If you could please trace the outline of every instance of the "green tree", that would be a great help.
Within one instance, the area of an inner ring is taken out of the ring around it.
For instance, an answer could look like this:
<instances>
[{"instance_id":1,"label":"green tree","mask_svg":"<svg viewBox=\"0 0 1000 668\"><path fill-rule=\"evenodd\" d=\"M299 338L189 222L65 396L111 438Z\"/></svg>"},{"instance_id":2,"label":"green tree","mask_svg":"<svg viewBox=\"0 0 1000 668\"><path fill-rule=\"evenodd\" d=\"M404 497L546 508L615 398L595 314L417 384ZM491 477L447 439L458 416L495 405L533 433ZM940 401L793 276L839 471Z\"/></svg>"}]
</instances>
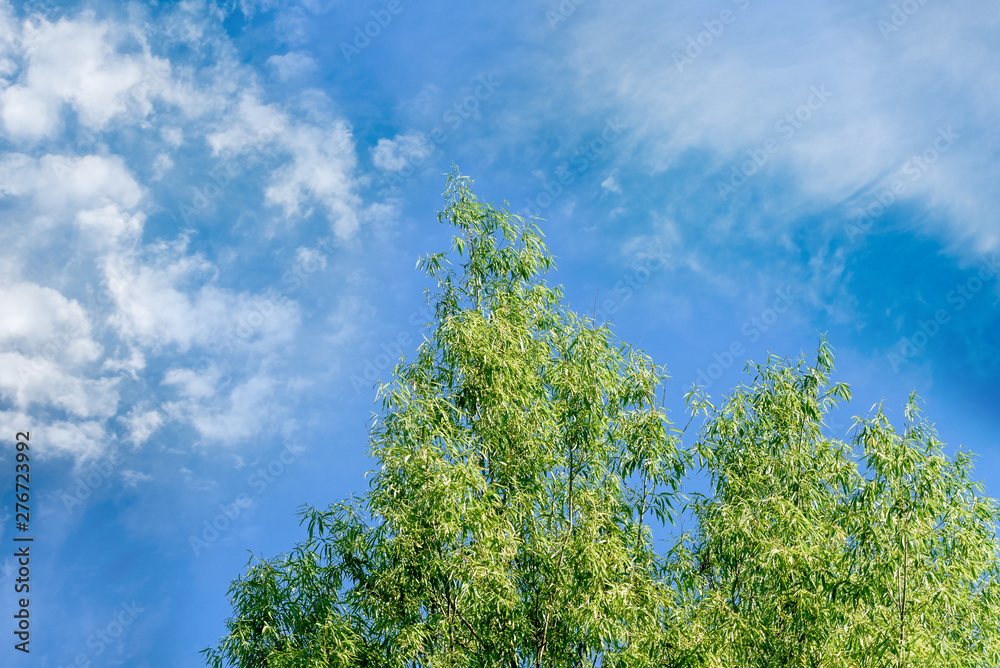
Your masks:
<instances>
[{"instance_id":1,"label":"green tree","mask_svg":"<svg viewBox=\"0 0 1000 668\"><path fill-rule=\"evenodd\" d=\"M685 536L675 551L683 576L680 589L690 603L689 629L708 650L700 656L711 666L887 667L920 666L1000 666L1000 588L996 538L997 504L969 480L970 458L960 451L952 461L945 457L933 428L922 420L914 394L905 408L906 429L897 435L880 408L872 419L857 418L851 445L824 436L823 418L838 401L851 398L847 385L827 383L834 360L824 339L814 366L774 359L756 367L752 382L737 389L719 411L694 396L691 403L710 413L697 448L712 482L711 495L697 495L692 505L699 526L693 536Z\"/></svg>"},{"instance_id":2,"label":"green tree","mask_svg":"<svg viewBox=\"0 0 1000 668\"><path fill-rule=\"evenodd\" d=\"M214 667L397 666L809 666L813 667L1000 666L996 504L969 480L969 456L948 460L910 397L905 431L897 435L880 410L871 419L859 419L851 445L827 438L822 427L827 410L851 396L846 385L829 383L833 356L824 339L814 365L772 358L717 409L696 391L688 395L693 414L707 417L698 440L685 449L655 396L666 370L562 305L562 292L541 278L553 263L535 224L476 199L465 176L450 174L441 221L454 226L453 255L432 254L418 263L436 281L434 322L412 361L399 361L390 384L379 385L383 409L372 426L370 455L379 463L366 494L325 509L303 508L307 537L288 554L254 562L229 588L234 612L217 647L203 650ZM652 524L672 527L681 485L699 462L713 489L685 506L697 525L661 554L654 549Z\"/></svg>"},{"instance_id":3,"label":"green tree","mask_svg":"<svg viewBox=\"0 0 1000 668\"><path fill-rule=\"evenodd\" d=\"M665 563L655 555L649 522L664 522L688 462L654 395L665 373L646 357L616 342L608 329L576 316L561 305L562 293L539 278L553 263L538 229L505 210L477 201L466 178L454 173L449 178L442 220L458 229L452 245L462 264L456 272L444 254L429 255L418 263L437 281L434 324L413 361L396 366L393 383L379 387L383 412L371 431L371 455L380 463L367 494L324 511L305 509L308 539L288 555L254 565L231 589L235 611L228 634L207 656L213 665L264 666L446 666L653 665L672 640L662 632L672 591L660 573Z\"/></svg>"}]
</instances>

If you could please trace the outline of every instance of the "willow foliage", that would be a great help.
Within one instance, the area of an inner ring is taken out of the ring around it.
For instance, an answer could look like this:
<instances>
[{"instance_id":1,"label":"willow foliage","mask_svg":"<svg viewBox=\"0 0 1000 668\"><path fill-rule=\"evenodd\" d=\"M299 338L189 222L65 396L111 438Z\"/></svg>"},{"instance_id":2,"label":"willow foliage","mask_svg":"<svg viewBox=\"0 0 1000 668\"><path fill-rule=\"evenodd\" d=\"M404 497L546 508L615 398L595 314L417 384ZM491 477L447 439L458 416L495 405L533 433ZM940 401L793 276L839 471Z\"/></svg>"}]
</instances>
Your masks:
<instances>
[{"instance_id":1,"label":"willow foliage","mask_svg":"<svg viewBox=\"0 0 1000 668\"><path fill-rule=\"evenodd\" d=\"M821 431L823 415L839 401L851 398L846 384L828 384L833 356L823 340L814 367L777 360L755 366L754 381L735 390L721 410L712 411L697 447L713 482L711 495L696 496L692 505L699 529L674 549L684 575L682 589L690 603L689 630L706 649L700 656L710 666L786 666L851 668L953 666L988 668L1000 665L1000 569L996 533L998 507L994 500L981 495L981 484L969 482L970 456L961 452L949 461L934 430L922 418L914 394L906 405L904 431L897 433L879 407L872 418L856 418L851 444L827 438Z\"/></svg>"},{"instance_id":2,"label":"willow foliage","mask_svg":"<svg viewBox=\"0 0 1000 668\"><path fill-rule=\"evenodd\" d=\"M456 228L451 254L428 255L418 265L436 280L435 319L413 360L398 363L391 383L379 387L383 410L371 430L371 455L379 464L366 494L322 510L306 507L301 514L308 536L288 554L254 562L229 588L234 612L217 647L203 650L210 665L246 668L345 666L533 666L788 666L835 667L1000 666L996 504L970 481L968 455L949 460L911 397L904 432L895 432L882 413L858 421L851 445L826 438L821 428L826 410L851 396L846 385L829 383L833 355L823 340L815 365L770 359L718 409L694 392L689 403L707 417L698 442L685 448L655 396L666 370L615 339L609 330L562 307L562 292L540 278L553 264L539 230L512 213L477 200L465 176L450 174L441 221ZM678 535L671 549L656 551L650 523L672 527L682 482L699 464L712 482L711 495L693 495L685 510L697 519L696 531Z\"/></svg>"}]
</instances>

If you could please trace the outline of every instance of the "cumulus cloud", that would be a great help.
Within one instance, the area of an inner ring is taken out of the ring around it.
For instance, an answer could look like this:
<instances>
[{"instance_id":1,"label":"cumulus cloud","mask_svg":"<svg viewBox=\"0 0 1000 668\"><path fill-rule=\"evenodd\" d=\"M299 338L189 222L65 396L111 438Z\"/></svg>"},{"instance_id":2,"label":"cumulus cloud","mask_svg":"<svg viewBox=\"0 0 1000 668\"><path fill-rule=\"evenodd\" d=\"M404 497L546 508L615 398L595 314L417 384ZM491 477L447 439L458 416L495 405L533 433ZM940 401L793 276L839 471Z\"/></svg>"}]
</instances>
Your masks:
<instances>
[{"instance_id":1,"label":"cumulus cloud","mask_svg":"<svg viewBox=\"0 0 1000 668\"><path fill-rule=\"evenodd\" d=\"M165 173L171 169L174 165L174 162L168 153L160 152L156 157L153 163L153 168L154 172L153 179L158 180L162 179Z\"/></svg>"},{"instance_id":2,"label":"cumulus cloud","mask_svg":"<svg viewBox=\"0 0 1000 668\"><path fill-rule=\"evenodd\" d=\"M307 75L313 72L317 69L317 65L314 59L305 54L297 52L291 52L286 54L271 56L267 62L275 71L280 79L285 81Z\"/></svg>"},{"instance_id":3,"label":"cumulus cloud","mask_svg":"<svg viewBox=\"0 0 1000 668\"><path fill-rule=\"evenodd\" d=\"M154 433L164 424L164 419L162 414L156 410L145 410L133 409L122 420L128 428L128 436L130 441L136 446L142 445L151 438Z\"/></svg>"},{"instance_id":4,"label":"cumulus cloud","mask_svg":"<svg viewBox=\"0 0 1000 668\"><path fill-rule=\"evenodd\" d=\"M177 387L179 394L186 399L202 400L212 398L215 394L222 372L215 366L211 366L201 371L187 368L177 368L168 370L164 377L163 383Z\"/></svg>"},{"instance_id":5,"label":"cumulus cloud","mask_svg":"<svg viewBox=\"0 0 1000 668\"><path fill-rule=\"evenodd\" d=\"M13 403L17 408L24 410L37 405L56 407L83 418L97 417L106 418L114 415L117 410L118 394L113 390L118 380L114 378L86 379L71 375L49 360L37 357L30 357L16 353L0 352L0 397Z\"/></svg>"},{"instance_id":6,"label":"cumulus cloud","mask_svg":"<svg viewBox=\"0 0 1000 668\"><path fill-rule=\"evenodd\" d=\"M327 265L327 256L321 251L315 248L299 247L296 252L296 262L298 266L305 268L305 270L310 272L325 269Z\"/></svg>"},{"instance_id":7,"label":"cumulus cloud","mask_svg":"<svg viewBox=\"0 0 1000 668\"><path fill-rule=\"evenodd\" d=\"M399 172L414 161L421 160L433 151L433 147L424 133L417 131L411 131L404 134L397 134L393 139L381 138L371 150L372 163L379 169L392 172Z\"/></svg>"},{"instance_id":8,"label":"cumulus cloud","mask_svg":"<svg viewBox=\"0 0 1000 668\"><path fill-rule=\"evenodd\" d=\"M108 288L114 299L117 309L110 319L122 338L158 351L167 346L176 346L182 353L196 345L217 350L245 344L259 350L269 349L292 338L299 322L298 309L294 302L225 289L212 284L216 268L199 254L185 254L186 243L171 246L162 245L155 250L149 264L143 263L134 255L107 256L104 267Z\"/></svg>"},{"instance_id":9,"label":"cumulus cloud","mask_svg":"<svg viewBox=\"0 0 1000 668\"><path fill-rule=\"evenodd\" d=\"M220 381L221 371L213 366L200 370L178 368L170 371L163 382L177 387L179 399L164 404L164 410L175 418L191 423L205 442L231 444L250 438L274 423L281 412L274 400L281 382L266 373L260 373L228 386Z\"/></svg>"},{"instance_id":10,"label":"cumulus cloud","mask_svg":"<svg viewBox=\"0 0 1000 668\"><path fill-rule=\"evenodd\" d=\"M357 161L350 126L343 120L326 118L320 113L316 122L293 121L274 105L263 104L254 92L243 93L221 129L208 137L209 144L216 155L250 155L261 160L275 153L285 159L273 172L265 191L265 202L280 207L286 219L296 219L309 214L317 203L324 209L338 238L346 240L354 236L359 226L360 197L355 193L356 183L355 170Z\"/></svg>"},{"instance_id":11,"label":"cumulus cloud","mask_svg":"<svg viewBox=\"0 0 1000 668\"><path fill-rule=\"evenodd\" d=\"M183 131L177 127L166 127L161 129L160 134L164 142L170 146L176 148L182 145L184 140Z\"/></svg>"},{"instance_id":12,"label":"cumulus cloud","mask_svg":"<svg viewBox=\"0 0 1000 668\"><path fill-rule=\"evenodd\" d=\"M93 361L101 355L101 348L91 337L91 325L81 306L76 302L68 299L54 289L24 282L0 286L0 344L5 350L18 352L25 355L43 357L71 365L76 365Z\"/></svg>"},{"instance_id":13,"label":"cumulus cloud","mask_svg":"<svg viewBox=\"0 0 1000 668\"><path fill-rule=\"evenodd\" d=\"M12 434L18 431L30 431L32 442L46 443L46 447L38 449L35 456L41 459L55 458L66 456L74 458L78 466L86 462L97 459L106 453L114 438L106 432L103 420L85 420L77 419L70 421L58 419L41 423L31 417L28 413L21 411L0 410L0 430Z\"/></svg>"},{"instance_id":14,"label":"cumulus cloud","mask_svg":"<svg viewBox=\"0 0 1000 668\"><path fill-rule=\"evenodd\" d=\"M61 115L64 104L74 109L80 124L89 129L101 128L113 117L129 113L144 117L151 112L151 99L164 85L163 79L169 69L167 61L152 56L147 47L140 53L122 53L117 47L120 42L131 37L130 33L110 23L96 21L92 12L86 12L76 19L62 18L53 24L42 17L26 20L21 27L19 36L21 72L0 94L0 119L8 136L19 140L51 137L62 127Z\"/></svg>"},{"instance_id":15,"label":"cumulus cloud","mask_svg":"<svg viewBox=\"0 0 1000 668\"><path fill-rule=\"evenodd\" d=\"M357 210L361 199L355 194L353 173L356 161L350 128L345 122L339 121L328 127L300 126L286 136L286 145L292 154L292 160L277 170L265 193L268 202L281 206L287 216L297 215L302 211L304 202L314 199L320 202L331 219L335 234L342 239L352 238L360 225Z\"/></svg>"},{"instance_id":16,"label":"cumulus cloud","mask_svg":"<svg viewBox=\"0 0 1000 668\"><path fill-rule=\"evenodd\" d=\"M36 159L22 153L8 153L0 157L0 197L29 197L33 208L48 214L66 215L82 210L98 208L113 204L129 209L136 208L143 195L143 189L137 182L121 156L73 156L48 154Z\"/></svg>"},{"instance_id":17,"label":"cumulus cloud","mask_svg":"<svg viewBox=\"0 0 1000 668\"><path fill-rule=\"evenodd\" d=\"M0 154L0 198L5 210L0 242L0 379L0 424L44 417L53 452L83 458L96 457L114 442L113 432L136 448L150 441L168 424L191 426L207 442L233 443L255 437L304 382L274 365L300 328L300 306L279 291L279 285L243 289L234 250L196 252L190 243L209 220L183 221L192 229L179 229L169 221L178 204L163 194L199 187L187 161L201 152L216 166L229 159L249 168L227 194L253 192L270 210L267 216L295 223L318 213L326 217L337 240L353 239L363 223L377 227L377 208L364 205L358 193L357 159L351 125L331 112L336 106L317 91L303 91L288 106L269 103L255 70L243 63L223 28L192 6L164 10L156 22L143 22L144 9L137 8L126 21L100 18L88 11L51 20L35 14L19 21L7 2L0 0L0 133L9 143ZM317 65L308 55L295 51L271 58L268 65L282 81L305 76ZM302 245L295 253L296 266L326 267L327 255ZM163 39L191 49L175 63L156 52ZM230 364L248 354L256 365ZM262 232L256 221L242 234Z\"/></svg>"},{"instance_id":18,"label":"cumulus cloud","mask_svg":"<svg viewBox=\"0 0 1000 668\"><path fill-rule=\"evenodd\" d=\"M612 174L605 179L601 184L601 187L610 192L613 192L617 194L621 194L622 190L616 179L615 174Z\"/></svg>"},{"instance_id":19,"label":"cumulus cloud","mask_svg":"<svg viewBox=\"0 0 1000 668\"><path fill-rule=\"evenodd\" d=\"M91 325L79 304L64 297L56 290L29 283L0 286L0 396L21 410L40 405L55 407L83 418L108 417L116 413L118 400L115 378L87 378L87 365L100 357L102 349L91 337Z\"/></svg>"},{"instance_id":20,"label":"cumulus cloud","mask_svg":"<svg viewBox=\"0 0 1000 668\"><path fill-rule=\"evenodd\" d=\"M289 122L285 114L274 106L263 103L255 92L248 91L241 94L227 115L226 122L220 125L221 129L207 135L207 141L215 155L239 154L251 151L261 151L279 141L279 135L286 132Z\"/></svg>"}]
</instances>

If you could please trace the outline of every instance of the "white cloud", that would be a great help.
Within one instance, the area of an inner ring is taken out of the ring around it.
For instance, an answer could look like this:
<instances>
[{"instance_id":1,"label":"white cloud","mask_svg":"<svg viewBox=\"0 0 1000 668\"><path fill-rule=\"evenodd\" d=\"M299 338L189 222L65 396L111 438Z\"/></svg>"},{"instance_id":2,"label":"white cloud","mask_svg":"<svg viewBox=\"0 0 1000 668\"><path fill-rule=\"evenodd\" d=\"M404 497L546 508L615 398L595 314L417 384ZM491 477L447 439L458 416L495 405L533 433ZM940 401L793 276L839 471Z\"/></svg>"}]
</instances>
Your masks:
<instances>
[{"instance_id":1,"label":"white cloud","mask_svg":"<svg viewBox=\"0 0 1000 668\"><path fill-rule=\"evenodd\" d=\"M18 353L4 352L0 354L0 397L12 402L18 409L25 410L32 406L56 407L83 418L95 417L108 418L116 412L119 397L114 388L119 380L115 378L85 379L68 374L59 366L43 357L29 357Z\"/></svg>"},{"instance_id":2,"label":"white cloud","mask_svg":"<svg viewBox=\"0 0 1000 668\"><path fill-rule=\"evenodd\" d=\"M22 87L13 86L0 93L0 115L8 135L36 137L42 137L54 133L58 120L58 108L46 100Z\"/></svg>"},{"instance_id":3,"label":"white cloud","mask_svg":"<svg viewBox=\"0 0 1000 668\"><path fill-rule=\"evenodd\" d=\"M105 260L105 273L109 290L114 298L117 310L110 318L122 339L159 351L165 346L174 345L183 353L194 346L218 349L236 344L245 344L259 350L266 350L292 339L299 323L298 309L294 302L220 288L212 284L216 268L201 256L185 254L186 244L171 246L162 245L156 250L151 264L143 264L133 255L108 256Z\"/></svg>"},{"instance_id":4,"label":"white cloud","mask_svg":"<svg viewBox=\"0 0 1000 668\"><path fill-rule=\"evenodd\" d=\"M63 18L53 24L43 18L24 21L19 35L20 55L25 64L18 80L0 93L0 118L8 135L16 139L35 139L53 136L61 127L60 115L64 104L68 104L76 113L80 123L86 128L95 129L102 127L113 117L129 113L144 117L151 112L151 98L164 87L169 68L164 60L153 57L144 43L142 53L119 53L117 47L119 42L135 35L106 22L96 22L92 12L85 12L76 20Z\"/></svg>"},{"instance_id":5,"label":"white cloud","mask_svg":"<svg viewBox=\"0 0 1000 668\"><path fill-rule=\"evenodd\" d=\"M400 105L400 109L410 115L414 115L418 117L422 117L439 114L441 92L440 88L431 83L425 83L419 92L414 98L403 101Z\"/></svg>"},{"instance_id":6,"label":"white cloud","mask_svg":"<svg viewBox=\"0 0 1000 668\"><path fill-rule=\"evenodd\" d=\"M0 285L0 349L34 357L43 357L70 365L78 365L96 360L101 355L101 348L91 337L91 325L81 306L75 301L69 300L55 290L30 283L16 283L7 286Z\"/></svg>"},{"instance_id":7,"label":"white cloud","mask_svg":"<svg viewBox=\"0 0 1000 668\"><path fill-rule=\"evenodd\" d=\"M616 179L614 173L605 179L601 184L601 187L610 192L613 192L617 194L621 194L622 192L621 188Z\"/></svg>"},{"instance_id":8,"label":"white cloud","mask_svg":"<svg viewBox=\"0 0 1000 668\"><path fill-rule=\"evenodd\" d=\"M134 409L121 419L129 429L129 438L135 446L143 445L164 423L163 415L159 412L155 410L141 411L138 409Z\"/></svg>"},{"instance_id":9,"label":"white cloud","mask_svg":"<svg viewBox=\"0 0 1000 668\"><path fill-rule=\"evenodd\" d=\"M184 368L177 368L168 370L164 377L163 384L176 386L181 396L187 399L201 400L213 398L221 376L221 372L217 367L211 366L202 371Z\"/></svg>"},{"instance_id":10,"label":"white cloud","mask_svg":"<svg viewBox=\"0 0 1000 668\"><path fill-rule=\"evenodd\" d=\"M168 344L176 344L182 352L196 344L205 345L212 341L214 335L226 322L226 294L208 284L192 294L179 289L175 283L211 271L211 265L198 256L179 258L160 267L145 266L123 255L107 257L105 269L110 292L114 297L117 309L110 319L124 340L133 340L146 347L159 348Z\"/></svg>"},{"instance_id":11,"label":"white cloud","mask_svg":"<svg viewBox=\"0 0 1000 668\"><path fill-rule=\"evenodd\" d=\"M315 248L299 247L296 252L296 264L308 272L320 271L326 268L327 264L327 255Z\"/></svg>"},{"instance_id":12,"label":"white cloud","mask_svg":"<svg viewBox=\"0 0 1000 668\"><path fill-rule=\"evenodd\" d=\"M0 196L29 198L34 208L45 214L69 217L81 210L101 208L111 204L127 209L133 209L140 203L144 190L136 181L120 156L106 156L90 155L82 157L49 154L37 159L18 153L7 153L0 158Z\"/></svg>"},{"instance_id":13,"label":"white cloud","mask_svg":"<svg viewBox=\"0 0 1000 668\"><path fill-rule=\"evenodd\" d=\"M359 225L358 210L362 203L354 191L356 183L354 173L357 163L350 126L345 121L326 118L314 109L310 110L313 116L320 116L315 122L292 121L274 106L262 103L255 93L247 92L242 95L238 103L228 116L224 128L208 136L208 142L215 154L256 154L262 158L274 153L290 158L275 169L265 190L265 203L280 207L287 219L294 219L311 213L313 202L318 202L324 209L338 238L345 240L355 235Z\"/></svg>"},{"instance_id":14,"label":"white cloud","mask_svg":"<svg viewBox=\"0 0 1000 668\"><path fill-rule=\"evenodd\" d=\"M314 59L305 54L297 52L291 52L286 54L272 56L267 60L267 64L275 70L279 78L285 81L307 75L311 73L317 69L317 64Z\"/></svg>"},{"instance_id":15,"label":"white cloud","mask_svg":"<svg viewBox=\"0 0 1000 668\"><path fill-rule=\"evenodd\" d=\"M75 218L78 228L82 231L89 234L91 238L100 242L115 244L124 239L137 239L141 234L145 218L142 214L130 215L124 212L116 205L110 204L99 209L80 211Z\"/></svg>"},{"instance_id":16,"label":"white cloud","mask_svg":"<svg viewBox=\"0 0 1000 668\"><path fill-rule=\"evenodd\" d=\"M150 481L154 478L152 476L138 471L130 470L122 470L120 474L126 487L136 488L141 483Z\"/></svg>"},{"instance_id":17,"label":"white cloud","mask_svg":"<svg viewBox=\"0 0 1000 668\"><path fill-rule=\"evenodd\" d=\"M196 410L192 417L192 422L203 438L213 441L234 442L247 439L257 434L267 424L277 411L276 404L273 399L279 385L274 379L264 375L256 375L235 387L229 395L215 406L215 410Z\"/></svg>"},{"instance_id":18,"label":"white cloud","mask_svg":"<svg viewBox=\"0 0 1000 668\"><path fill-rule=\"evenodd\" d=\"M970 141L959 144L904 196L924 198L947 214L943 237L964 240L981 253L1000 244L993 213L1000 205L1000 192L988 185L1000 178L1000 168L993 158L1000 146L992 127L1000 104L1000 74L995 66L998 50L995 39L1000 17L986 1L963 4L928 3L899 30L883 38L876 24L892 10L871 5L849 15L831 5L735 3L730 9L735 19L713 36L703 22L717 20L720 12L701 5L664 5L648 2L578 14L559 28L572 48L552 76L554 96L574 96L584 114L606 113L609 106L620 110L629 128L626 139L652 172L674 168L689 151L700 151L709 172L717 169L720 181L770 137L779 143L754 182L782 179L785 196L804 196L815 207L838 205L883 178L932 141L938 127L951 124ZM777 125L809 101L814 107L805 122ZM813 88L825 87L832 95L818 106ZM771 234L775 220L768 216L767 226L753 233Z\"/></svg>"},{"instance_id":19,"label":"white cloud","mask_svg":"<svg viewBox=\"0 0 1000 668\"><path fill-rule=\"evenodd\" d=\"M399 172L409 164L422 160L433 151L433 147L424 133L417 131L411 131L404 134L397 134L393 139L383 138L379 139L376 146L371 149L371 156L373 164L380 169L393 172Z\"/></svg>"},{"instance_id":20,"label":"white cloud","mask_svg":"<svg viewBox=\"0 0 1000 668\"><path fill-rule=\"evenodd\" d=\"M292 160L275 171L271 184L265 190L266 201L280 206L287 217L298 216L310 199L316 199L322 204L332 222L334 233L341 239L350 239L358 229L358 210L360 199L354 192L355 181L353 176L356 160L350 128L344 121L337 121L328 127L298 126L283 136L283 142L292 155Z\"/></svg>"},{"instance_id":21,"label":"white cloud","mask_svg":"<svg viewBox=\"0 0 1000 668\"><path fill-rule=\"evenodd\" d=\"M256 93L247 91L243 93L228 114L225 122L221 125L222 129L208 135L207 140L215 156L228 153L239 154L250 150L261 151L279 140L279 136L287 131L288 123L286 116L275 107L261 102Z\"/></svg>"},{"instance_id":22,"label":"white cloud","mask_svg":"<svg viewBox=\"0 0 1000 668\"><path fill-rule=\"evenodd\" d=\"M232 2L214 3L212 8L217 14L220 19L223 19L238 8L248 21L252 19L257 12L266 12L280 5L277 0L236 0Z\"/></svg>"},{"instance_id":23,"label":"white cloud","mask_svg":"<svg viewBox=\"0 0 1000 668\"><path fill-rule=\"evenodd\" d=\"M170 146L176 148L182 145L184 140L183 135L183 131L177 127L167 127L161 129L160 134L164 141Z\"/></svg>"},{"instance_id":24,"label":"white cloud","mask_svg":"<svg viewBox=\"0 0 1000 668\"><path fill-rule=\"evenodd\" d=\"M655 222L651 234L641 234L626 238L621 244L620 255L628 265L637 266L643 265L652 270L660 271L671 270L678 265L690 263L694 258L693 251L683 248L682 235L678 225L670 219L661 219Z\"/></svg>"},{"instance_id":25,"label":"white cloud","mask_svg":"<svg viewBox=\"0 0 1000 668\"><path fill-rule=\"evenodd\" d=\"M131 245L140 239L146 216L137 209L145 193L119 156L92 156L79 157L48 154L36 159L18 152L0 155L0 200L7 200L13 219L9 224L20 232L16 237L21 252L37 253L42 248L81 256ZM74 228L79 233L67 237L66 228ZM68 248L63 244L72 238L76 245Z\"/></svg>"},{"instance_id":26,"label":"white cloud","mask_svg":"<svg viewBox=\"0 0 1000 668\"><path fill-rule=\"evenodd\" d=\"M276 420L291 396L309 383L275 363L294 340L300 324L299 306L273 289L242 290L232 286L235 250L223 247L211 261L188 244L201 230L171 231L163 212L177 204L163 200L163 191L192 184L185 161L203 145L216 157L269 168L232 187L261 193L269 215L295 222L318 211L327 217L338 240L349 239L380 210L364 206L358 194L357 159L350 125L329 112L336 107L318 91L303 91L287 107L266 103L253 68L246 66L223 30L192 4L164 14L153 29L138 7L126 23L98 19L88 12L53 21L37 17L15 22L7 2L0 0L0 132L18 152L0 152L0 191L7 248L0 272L0 394L8 419L44 420L53 452L84 458L98 456L115 438L108 435L108 421L114 419L124 441L136 447L148 442L172 419L193 426L205 441L232 443L253 437ZM305 54L292 52L269 61L280 78L303 76L317 64ZM151 44L162 40L186 46L196 55L173 64L152 54ZM324 268L327 255L303 246L296 252L297 265ZM255 367L231 367L229 353L249 354ZM148 216L156 222L151 234L165 242L143 243ZM143 474L137 472L125 484L138 484ZM166 367L160 383L150 375ZM191 360L214 359L208 368Z\"/></svg>"},{"instance_id":27,"label":"white cloud","mask_svg":"<svg viewBox=\"0 0 1000 668\"><path fill-rule=\"evenodd\" d=\"M164 382L178 386L180 394L179 400L165 404L164 408L171 416L191 423L205 441L214 443L233 444L256 436L275 422L281 410L280 405L275 399L280 383L263 371L233 385L227 393L225 384L219 381L220 370L211 367L201 371L189 369L172 369Z\"/></svg>"},{"instance_id":28,"label":"white cloud","mask_svg":"<svg viewBox=\"0 0 1000 668\"><path fill-rule=\"evenodd\" d=\"M16 53L16 43L18 39L18 29L17 22L13 15L13 11L8 0L0 0L0 77L6 77L16 72L17 66L13 59Z\"/></svg>"},{"instance_id":29,"label":"white cloud","mask_svg":"<svg viewBox=\"0 0 1000 668\"><path fill-rule=\"evenodd\" d=\"M58 421L44 427L40 430L45 443L49 446L54 454L63 454L75 456L78 463L97 458L107 451L110 439L105 429L103 421Z\"/></svg>"},{"instance_id":30,"label":"white cloud","mask_svg":"<svg viewBox=\"0 0 1000 668\"><path fill-rule=\"evenodd\" d=\"M153 168L154 172L153 179L158 180L162 179L165 173L174 167L174 162L168 153L160 152L156 157L153 163Z\"/></svg>"},{"instance_id":31,"label":"white cloud","mask_svg":"<svg viewBox=\"0 0 1000 668\"><path fill-rule=\"evenodd\" d=\"M364 213L364 219L369 222L377 226L384 227L390 225L400 217L402 204L401 200L395 199L390 199L385 202L374 202L368 205Z\"/></svg>"},{"instance_id":32,"label":"white cloud","mask_svg":"<svg viewBox=\"0 0 1000 668\"><path fill-rule=\"evenodd\" d=\"M117 409L116 378L86 378L87 365L101 355L102 349L91 337L90 323L79 304L64 297L57 291L30 283L18 283L0 288L0 397L11 402L21 411L33 406L54 407L84 418L111 416Z\"/></svg>"},{"instance_id":33,"label":"white cloud","mask_svg":"<svg viewBox=\"0 0 1000 668\"><path fill-rule=\"evenodd\" d=\"M97 459L106 453L114 438L104 430L103 421L89 420L76 420L72 422L60 420L44 423L40 423L25 412L0 410L0 429L5 433L13 434L17 431L29 431L31 435L31 442L44 443L46 447L34 449L35 455L38 459L56 458L62 456L74 457L78 467L85 462Z\"/></svg>"},{"instance_id":34,"label":"white cloud","mask_svg":"<svg viewBox=\"0 0 1000 668\"><path fill-rule=\"evenodd\" d=\"M110 357L103 363L102 368L111 371L123 371L129 374L133 379L138 380L138 373L146 368L146 358L136 346L128 346L129 353L127 358L120 358Z\"/></svg>"}]
</instances>

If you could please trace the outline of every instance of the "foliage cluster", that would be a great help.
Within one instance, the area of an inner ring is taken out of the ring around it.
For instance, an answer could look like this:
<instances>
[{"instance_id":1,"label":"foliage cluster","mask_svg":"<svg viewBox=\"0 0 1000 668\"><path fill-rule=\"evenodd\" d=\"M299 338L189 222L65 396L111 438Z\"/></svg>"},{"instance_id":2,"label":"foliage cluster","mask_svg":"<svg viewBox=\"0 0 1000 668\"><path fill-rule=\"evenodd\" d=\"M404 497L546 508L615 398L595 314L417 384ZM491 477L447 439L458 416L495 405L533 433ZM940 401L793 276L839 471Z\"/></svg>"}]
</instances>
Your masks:
<instances>
[{"instance_id":1,"label":"foliage cluster","mask_svg":"<svg viewBox=\"0 0 1000 668\"><path fill-rule=\"evenodd\" d=\"M1000 587L996 533L998 507L971 478L970 456L960 453L950 460L911 396L902 430L897 432L880 409L858 420L849 444L824 436L824 415L851 395L846 384L830 382L833 354L823 339L814 363L771 358L717 408L694 390L687 398L693 414L706 417L697 441L686 447L655 395L667 372L592 321L563 307L561 290L540 278L553 264L538 227L503 209L479 201L459 173L450 174L442 220L456 228L452 255L432 254L418 263L437 282L435 319L413 360L399 362L392 382L379 387L383 410L371 429L371 455L379 464L366 494L323 509L302 510L308 538L286 555L254 562L230 587L234 613L218 646L204 651L210 665L247 668L325 666L528 666L981 667L1000 665ZM679 533L667 550L655 550L652 524L673 529L680 512L695 517L695 529ZM683 495L681 485L696 470L710 478L710 494Z\"/></svg>"}]
</instances>

